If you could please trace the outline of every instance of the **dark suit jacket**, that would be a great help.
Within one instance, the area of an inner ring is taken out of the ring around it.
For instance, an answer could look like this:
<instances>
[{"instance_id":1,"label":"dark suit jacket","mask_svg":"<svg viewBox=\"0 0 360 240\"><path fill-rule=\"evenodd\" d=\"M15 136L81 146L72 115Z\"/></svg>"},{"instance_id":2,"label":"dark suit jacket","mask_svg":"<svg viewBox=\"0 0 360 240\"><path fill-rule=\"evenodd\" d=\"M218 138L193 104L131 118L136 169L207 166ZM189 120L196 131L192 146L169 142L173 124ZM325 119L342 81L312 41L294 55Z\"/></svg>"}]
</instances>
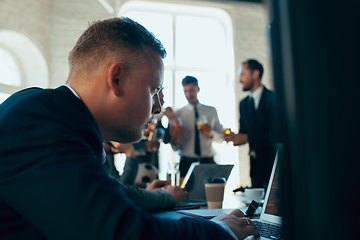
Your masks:
<instances>
[{"instance_id":1,"label":"dark suit jacket","mask_svg":"<svg viewBox=\"0 0 360 240\"><path fill-rule=\"evenodd\" d=\"M252 116L250 106L249 95L241 101L239 105L240 117L240 127L239 132L248 135L248 139L250 150L254 150L256 153L256 159L251 157L251 162L250 177L256 177L266 175L270 176L271 171L275 154L274 146L272 137L273 105L274 92L271 91L264 87L259 104L258 108Z\"/></svg>"},{"instance_id":2,"label":"dark suit jacket","mask_svg":"<svg viewBox=\"0 0 360 240\"><path fill-rule=\"evenodd\" d=\"M119 184L111 179L101 165L102 155L102 137L98 126L91 113L83 102L74 96L66 87L62 86L54 90L34 88L21 91L13 95L0 105L0 239L116 239L233 239L230 235L218 225L209 221L199 219L185 218L174 220L156 218L145 212L126 196Z\"/></svg>"}]
</instances>

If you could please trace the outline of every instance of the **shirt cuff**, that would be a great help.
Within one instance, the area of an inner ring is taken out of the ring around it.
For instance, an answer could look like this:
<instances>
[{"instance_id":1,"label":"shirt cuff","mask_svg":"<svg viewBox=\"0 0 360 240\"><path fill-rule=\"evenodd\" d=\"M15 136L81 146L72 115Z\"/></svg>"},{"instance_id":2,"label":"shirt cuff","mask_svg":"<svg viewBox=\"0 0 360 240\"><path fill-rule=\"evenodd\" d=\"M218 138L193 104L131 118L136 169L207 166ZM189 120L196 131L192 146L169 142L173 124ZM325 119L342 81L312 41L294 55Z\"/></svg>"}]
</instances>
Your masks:
<instances>
[{"instance_id":1,"label":"shirt cuff","mask_svg":"<svg viewBox=\"0 0 360 240\"><path fill-rule=\"evenodd\" d=\"M238 239L231 229L230 229L226 223L216 220L212 219L209 221L212 221L218 224L222 227L236 240L238 240Z\"/></svg>"}]
</instances>

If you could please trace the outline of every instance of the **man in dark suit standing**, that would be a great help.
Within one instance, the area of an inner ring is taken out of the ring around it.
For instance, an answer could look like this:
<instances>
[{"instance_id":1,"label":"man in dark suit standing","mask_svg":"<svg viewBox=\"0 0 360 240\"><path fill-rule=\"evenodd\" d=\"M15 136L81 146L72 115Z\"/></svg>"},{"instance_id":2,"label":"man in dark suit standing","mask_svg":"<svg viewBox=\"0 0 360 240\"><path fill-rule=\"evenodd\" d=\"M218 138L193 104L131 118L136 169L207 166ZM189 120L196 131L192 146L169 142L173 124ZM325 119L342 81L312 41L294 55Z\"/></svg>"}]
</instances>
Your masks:
<instances>
[{"instance_id":1,"label":"man in dark suit standing","mask_svg":"<svg viewBox=\"0 0 360 240\"><path fill-rule=\"evenodd\" d=\"M250 234L259 235L254 223L244 218L244 214L237 209L228 215L221 216L211 221L185 217L178 220L165 219L152 216L138 206L125 193L118 181L112 179L101 165L105 157L102 141L113 141L124 143L136 142L141 138L153 115L161 112L162 106L159 96L163 83L164 66L163 62L166 52L159 40L141 25L127 18L114 18L92 23L79 39L69 56L70 71L66 85L55 89L28 88L14 94L0 105L0 239L145 239L243 239ZM181 198L181 189L172 189L178 192Z\"/></svg>"},{"instance_id":2,"label":"man in dark suit standing","mask_svg":"<svg viewBox=\"0 0 360 240\"><path fill-rule=\"evenodd\" d=\"M223 136L226 142L232 141L235 146L244 144L248 142L250 150L249 152L250 158L250 175L253 188L264 188L268 183L270 176L276 151L273 146L273 141L271 135L272 124L273 102L274 92L269 90L261 84L261 80L263 73L263 67L258 61L251 59L244 62L243 63L240 76L240 82L244 91L250 91L249 95L242 100L239 105L240 117L240 127L238 135L232 132L228 135Z\"/></svg>"}]
</instances>

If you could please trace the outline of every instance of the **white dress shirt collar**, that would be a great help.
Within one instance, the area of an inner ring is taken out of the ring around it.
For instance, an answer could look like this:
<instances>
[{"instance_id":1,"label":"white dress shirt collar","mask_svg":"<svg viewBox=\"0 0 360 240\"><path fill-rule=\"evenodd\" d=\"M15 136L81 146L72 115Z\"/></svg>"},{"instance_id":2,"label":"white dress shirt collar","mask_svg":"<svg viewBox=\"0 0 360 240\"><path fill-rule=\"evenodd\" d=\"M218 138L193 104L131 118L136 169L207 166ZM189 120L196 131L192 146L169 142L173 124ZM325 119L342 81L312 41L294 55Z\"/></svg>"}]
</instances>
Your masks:
<instances>
[{"instance_id":1,"label":"white dress shirt collar","mask_svg":"<svg viewBox=\"0 0 360 240\"><path fill-rule=\"evenodd\" d=\"M190 103L187 104L186 107L187 108L190 110L193 110L195 106L196 108L197 106L197 110L200 104L200 102L198 102L198 103L194 105Z\"/></svg>"},{"instance_id":2,"label":"white dress shirt collar","mask_svg":"<svg viewBox=\"0 0 360 240\"><path fill-rule=\"evenodd\" d=\"M77 93L71 86L67 85L65 85L75 96L81 100L79 95ZM103 165L106 161L106 152L104 148L102 148L102 163Z\"/></svg>"},{"instance_id":3,"label":"white dress shirt collar","mask_svg":"<svg viewBox=\"0 0 360 240\"><path fill-rule=\"evenodd\" d=\"M77 93L71 86L67 85L65 85L76 97L80 99L80 97Z\"/></svg>"},{"instance_id":4,"label":"white dress shirt collar","mask_svg":"<svg viewBox=\"0 0 360 240\"><path fill-rule=\"evenodd\" d=\"M257 109L259 105L259 104L262 94L264 88L262 84L261 86L252 93L249 93L249 97L252 97L254 100L255 109Z\"/></svg>"}]
</instances>

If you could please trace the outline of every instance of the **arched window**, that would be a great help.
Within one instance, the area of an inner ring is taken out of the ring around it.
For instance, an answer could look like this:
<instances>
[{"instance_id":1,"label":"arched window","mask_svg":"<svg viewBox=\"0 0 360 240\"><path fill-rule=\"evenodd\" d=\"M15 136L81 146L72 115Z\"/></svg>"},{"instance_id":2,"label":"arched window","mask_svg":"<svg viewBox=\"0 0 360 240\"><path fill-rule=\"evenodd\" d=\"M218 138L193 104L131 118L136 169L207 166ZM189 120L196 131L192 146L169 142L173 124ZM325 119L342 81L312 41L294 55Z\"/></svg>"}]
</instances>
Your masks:
<instances>
[{"instance_id":1,"label":"arched window","mask_svg":"<svg viewBox=\"0 0 360 240\"><path fill-rule=\"evenodd\" d=\"M119 15L130 17L141 24L153 33L164 45L168 54L164 60L165 70L164 83L165 107L170 106L177 109L187 104L180 81L187 75L195 76L199 81L200 91L198 96L201 103L213 106L217 109L221 123L226 127L237 128L235 117L234 74L233 38L231 18L225 11L215 8L152 2L131 1L124 4L120 10ZM218 163L238 162L238 152L234 147L224 144L213 144L217 154L215 158ZM171 147L163 144L161 148L160 163L160 175L165 174L167 167L167 162L171 161L171 155L174 161L178 161L178 155L173 153Z\"/></svg>"},{"instance_id":2,"label":"arched window","mask_svg":"<svg viewBox=\"0 0 360 240\"><path fill-rule=\"evenodd\" d=\"M0 84L1 88L0 93L0 103L4 101L7 97L9 97L12 91L16 90L22 86L21 76L18 64L15 59L13 54L10 53L7 49L0 47Z\"/></svg>"},{"instance_id":3,"label":"arched window","mask_svg":"<svg viewBox=\"0 0 360 240\"><path fill-rule=\"evenodd\" d=\"M21 81L21 77L18 65L15 60L13 55L8 51L5 49L0 47L0 83L12 86L20 87L22 85Z\"/></svg>"},{"instance_id":4,"label":"arched window","mask_svg":"<svg viewBox=\"0 0 360 240\"><path fill-rule=\"evenodd\" d=\"M8 30L2 30L0 33L0 103L13 93L27 87L35 86L44 87L48 87L48 69L47 64L43 55L36 45L27 37L19 32Z\"/></svg>"}]
</instances>

